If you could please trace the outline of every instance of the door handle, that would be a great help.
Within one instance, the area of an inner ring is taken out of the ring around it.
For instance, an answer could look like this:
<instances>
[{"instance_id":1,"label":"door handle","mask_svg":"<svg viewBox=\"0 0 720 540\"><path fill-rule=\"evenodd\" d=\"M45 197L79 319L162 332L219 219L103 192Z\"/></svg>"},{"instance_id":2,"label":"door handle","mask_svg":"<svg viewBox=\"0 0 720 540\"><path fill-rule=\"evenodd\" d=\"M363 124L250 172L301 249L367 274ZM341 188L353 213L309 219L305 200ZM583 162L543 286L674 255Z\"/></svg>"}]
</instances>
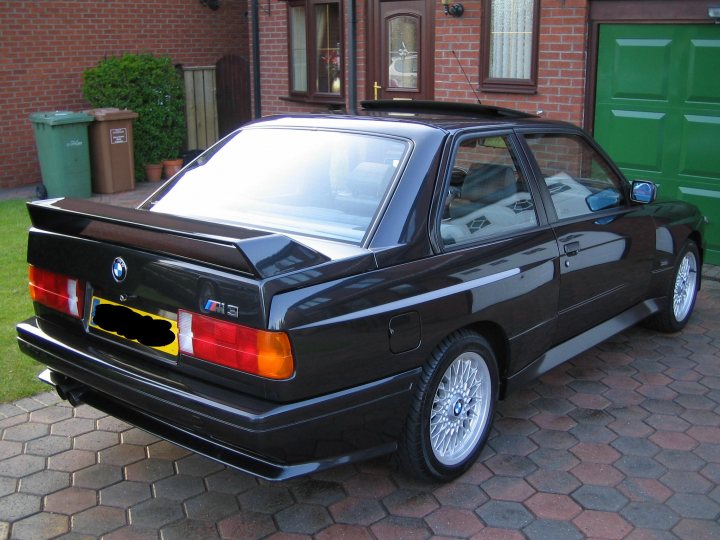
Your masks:
<instances>
[{"instance_id":1,"label":"door handle","mask_svg":"<svg viewBox=\"0 0 720 540\"><path fill-rule=\"evenodd\" d=\"M373 87L374 93L374 100L378 100L378 90L382 89L382 88L378 83L377 81L374 81Z\"/></svg>"},{"instance_id":2,"label":"door handle","mask_svg":"<svg viewBox=\"0 0 720 540\"><path fill-rule=\"evenodd\" d=\"M564 244L563 248L566 255L570 256L574 256L578 254L580 250L580 245L579 241L575 241Z\"/></svg>"}]
</instances>

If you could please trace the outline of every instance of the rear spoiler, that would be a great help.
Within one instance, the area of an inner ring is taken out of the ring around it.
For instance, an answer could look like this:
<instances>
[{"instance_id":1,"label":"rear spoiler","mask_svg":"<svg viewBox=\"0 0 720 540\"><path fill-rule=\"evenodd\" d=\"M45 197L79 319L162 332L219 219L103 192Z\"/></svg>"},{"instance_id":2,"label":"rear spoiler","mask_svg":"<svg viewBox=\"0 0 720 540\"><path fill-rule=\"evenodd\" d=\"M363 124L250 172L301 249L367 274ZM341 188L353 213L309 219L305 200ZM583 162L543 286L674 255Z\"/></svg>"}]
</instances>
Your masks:
<instances>
[{"instance_id":1,"label":"rear spoiler","mask_svg":"<svg viewBox=\"0 0 720 540\"><path fill-rule=\"evenodd\" d=\"M235 226L219 224L154 212L120 207L78 199L55 199L27 203L28 209L33 227L46 231L96 240L178 257L252 275L257 278L265 278L321 264L330 261L328 257L284 235Z\"/></svg>"}]
</instances>

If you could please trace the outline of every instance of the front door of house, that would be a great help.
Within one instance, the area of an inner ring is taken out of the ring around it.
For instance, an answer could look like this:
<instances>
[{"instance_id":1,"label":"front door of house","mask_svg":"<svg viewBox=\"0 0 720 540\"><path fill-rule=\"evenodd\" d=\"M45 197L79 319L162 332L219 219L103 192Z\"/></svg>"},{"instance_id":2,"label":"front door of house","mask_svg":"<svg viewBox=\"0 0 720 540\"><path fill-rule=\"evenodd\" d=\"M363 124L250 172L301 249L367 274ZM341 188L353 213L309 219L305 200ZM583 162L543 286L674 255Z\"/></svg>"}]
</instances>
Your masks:
<instances>
[{"instance_id":1,"label":"front door of house","mask_svg":"<svg viewBox=\"0 0 720 540\"><path fill-rule=\"evenodd\" d=\"M419 0L370 0L370 21L368 49L368 79L366 99L433 99L433 62L434 34L433 15L434 3Z\"/></svg>"}]
</instances>

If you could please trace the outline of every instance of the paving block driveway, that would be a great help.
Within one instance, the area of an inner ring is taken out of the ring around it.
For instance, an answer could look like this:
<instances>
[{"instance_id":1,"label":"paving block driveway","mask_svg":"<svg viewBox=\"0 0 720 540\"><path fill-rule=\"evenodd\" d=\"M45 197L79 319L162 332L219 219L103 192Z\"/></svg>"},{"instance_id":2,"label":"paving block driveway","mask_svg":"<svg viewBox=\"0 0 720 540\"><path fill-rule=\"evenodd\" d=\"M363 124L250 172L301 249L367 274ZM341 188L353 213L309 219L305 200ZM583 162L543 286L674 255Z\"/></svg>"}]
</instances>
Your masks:
<instances>
[{"instance_id":1,"label":"paving block driveway","mask_svg":"<svg viewBox=\"0 0 720 540\"><path fill-rule=\"evenodd\" d=\"M720 282L705 280L692 321L681 335L661 335L637 326L555 370L501 404L490 444L474 467L461 478L447 485L421 483L398 472L391 457L283 483L262 482L168 443L88 407L71 408L49 393L0 406L0 539L87 538L123 539L306 538L415 538L446 537L571 539L576 538L657 538L720 539Z\"/></svg>"}]
</instances>

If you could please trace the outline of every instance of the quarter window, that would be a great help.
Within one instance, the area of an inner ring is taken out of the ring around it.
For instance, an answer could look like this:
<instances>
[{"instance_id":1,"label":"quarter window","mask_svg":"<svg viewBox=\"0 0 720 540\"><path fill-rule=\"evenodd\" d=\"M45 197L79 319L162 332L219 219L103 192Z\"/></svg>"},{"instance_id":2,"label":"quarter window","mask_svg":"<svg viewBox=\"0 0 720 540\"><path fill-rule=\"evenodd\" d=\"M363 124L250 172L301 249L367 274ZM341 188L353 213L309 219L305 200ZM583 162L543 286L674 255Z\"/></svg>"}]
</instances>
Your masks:
<instances>
[{"instance_id":1,"label":"quarter window","mask_svg":"<svg viewBox=\"0 0 720 540\"><path fill-rule=\"evenodd\" d=\"M441 236L444 246L477 241L533 226L538 223L534 204L526 182L519 171L507 138L500 136L478 138L474 137L461 141L455 153L448 191L445 197L441 227Z\"/></svg>"},{"instance_id":2,"label":"quarter window","mask_svg":"<svg viewBox=\"0 0 720 540\"><path fill-rule=\"evenodd\" d=\"M483 0L483 28L481 52L481 89L485 91L528 93L534 93L537 87L537 56L540 0Z\"/></svg>"},{"instance_id":3,"label":"quarter window","mask_svg":"<svg viewBox=\"0 0 720 540\"><path fill-rule=\"evenodd\" d=\"M340 2L316 2L309 0L304 2L290 2L288 6L289 50L289 76L291 96L313 100L331 101L341 97L343 90L343 55L341 29Z\"/></svg>"},{"instance_id":4,"label":"quarter window","mask_svg":"<svg viewBox=\"0 0 720 540\"><path fill-rule=\"evenodd\" d=\"M551 196L558 219L571 218L609 209L626 206L623 191L623 182L606 161L588 142L578 135L562 134L534 134L526 136L526 140L533 153Z\"/></svg>"}]
</instances>

